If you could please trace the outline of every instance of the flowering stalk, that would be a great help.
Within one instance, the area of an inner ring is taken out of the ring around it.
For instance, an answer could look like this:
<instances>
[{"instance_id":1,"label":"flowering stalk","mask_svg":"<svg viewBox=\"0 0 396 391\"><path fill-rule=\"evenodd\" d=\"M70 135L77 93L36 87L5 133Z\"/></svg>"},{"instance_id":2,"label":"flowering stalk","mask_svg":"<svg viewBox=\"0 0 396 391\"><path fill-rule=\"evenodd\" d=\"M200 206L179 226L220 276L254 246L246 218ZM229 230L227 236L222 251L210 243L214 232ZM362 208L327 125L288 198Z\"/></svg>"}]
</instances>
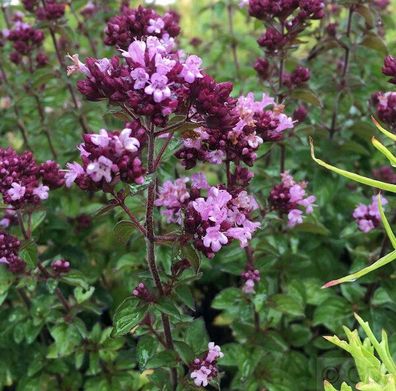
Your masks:
<instances>
[{"instance_id":1,"label":"flowering stalk","mask_svg":"<svg viewBox=\"0 0 396 391\"><path fill-rule=\"evenodd\" d=\"M50 131L47 124L45 112L43 105L39 96L34 90L33 88L29 88L30 93L32 94L35 100L37 108L40 118L41 125L43 129L47 139L50 150L55 161L56 159L57 161L57 153L53 143Z\"/></svg>"},{"instance_id":2,"label":"flowering stalk","mask_svg":"<svg viewBox=\"0 0 396 391\"><path fill-rule=\"evenodd\" d=\"M333 138L335 133L337 129L337 124L336 126L337 121L338 109L340 103L342 99L343 90L345 89L346 85L346 78L348 70L350 55L350 49L349 45L345 45L345 51L342 70L341 75L341 91L337 95L334 105L331 124L329 132L329 137ZM347 27L346 33L345 35L348 40L351 34L352 27L352 23L354 8L353 3L349 8Z\"/></svg>"},{"instance_id":3,"label":"flowering stalk","mask_svg":"<svg viewBox=\"0 0 396 391\"><path fill-rule=\"evenodd\" d=\"M51 37L55 51L57 59L62 71L63 72L66 67L65 63L57 43L55 32L52 26L50 20L48 23L48 27ZM66 82L66 86L71 96L74 107L77 112L80 112L80 109L77 98L74 91L73 87L70 81L68 79ZM84 134L89 132L89 128L87 124L85 116L81 113L78 114L79 121ZM46 0L41 0L44 9L47 9L47 5Z\"/></svg>"},{"instance_id":4,"label":"flowering stalk","mask_svg":"<svg viewBox=\"0 0 396 391\"><path fill-rule=\"evenodd\" d=\"M97 50L95 42L92 37L89 30L83 21L82 23L73 5L73 1L69 1L69 6L72 13L77 22L79 27L84 35L86 36L93 54L96 58L98 55Z\"/></svg>"},{"instance_id":5,"label":"flowering stalk","mask_svg":"<svg viewBox=\"0 0 396 391\"><path fill-rule=\"evenodd\" d=\"M259 281L260 278L258 270L254 270L254 253L250 242L246 248L245 246L245 250L247 261L247 266L246 268L248 272L242 273L242 276L245 281L244 291L247 293L254 291L254 283ZM256 332L260 332L260 314L256 310L253 302L252 301L253 313L254 323ZM249 278L252 274L255 278ZM250 272L253 271L253 274ZM245 291L248 290L248 292Z\"/></svg>"}]
</instances>

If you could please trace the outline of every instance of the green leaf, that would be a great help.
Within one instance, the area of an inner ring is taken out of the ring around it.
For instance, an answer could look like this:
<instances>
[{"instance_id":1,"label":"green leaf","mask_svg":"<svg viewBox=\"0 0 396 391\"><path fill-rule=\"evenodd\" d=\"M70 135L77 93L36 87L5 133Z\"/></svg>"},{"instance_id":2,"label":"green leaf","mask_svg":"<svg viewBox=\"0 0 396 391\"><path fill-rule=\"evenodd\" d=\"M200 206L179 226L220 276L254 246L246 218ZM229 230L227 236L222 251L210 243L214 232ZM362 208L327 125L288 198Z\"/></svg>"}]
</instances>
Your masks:
<instances>
[{"instance_id":1,"label":"green leaf","mask_svg":"<svg viewBox=\"0 0 396 391\"><path fill-rule=\"evenodd\" d=\"M318 222L312 222L306 221L301 224L297 225L293 230L293 231L298 232L304 232L327 236L330 234L330 231L322 224Z\"/></svg>"},{"instance_id":2,"label":"green leaf","mask_svg":"<svg viewBox=\"0 0 396 391\"><path fill-rule=\"evenodd\" d=\"M174 344L176 352L177 352L184 363L184 364L188 365L192 363L195 357L194 352L191 347L184 342L180 341L174 341Z\"/></svg>"},{"instance_id":3,"label":"green leaf","mask_svg":"<svg viewBox=\"0 0 396 391\"><path fill-rule=\"evenodd\" d=\"M375 50L381 54L381 55L386 56L388 53L388 49L385 43L381 37L376 34L369 32L364 37L361 43L364 46L371 49Z\"/></svg>"},{"instance_id":4,"label":"green leaf","mask_svg":"<svg viewBox=\"0 0 396 391\"><path fill-rule=\"evenodd\" d=\"M35 242L31 239L30 240L24 241L21 246L19 253L20 257L24 260L30 269L34 269L36 267L38 259L37 254L37 246Z\"/></svg>"},{"instance_id":5,"label":"green leaf","mask_svg":"<svg viewBox=\"0 0 396 391\"><path fill-rule=\"evenodd\" d=\"M305 88L297 88L292 91L291 96L296 99L299 99L307 103L320 107L322 106L322 103L320 99L312 90Z\"/></svg>"},{"instance_id":6,"label":"green leaf","mask_svg":"<svg viewBox=\"0 0 396 391\"><path fill-rule=\"evenodd\" d=\"M122 220L115 225L114 230L114 234L119 243L123 244L121 245L126 245L129 239L131 238L132 234L136 229L135 225L130 221L126 220Z\"/></svg>"},{"instance_id":7,"label":"green leaf","mask_svg":"<svg viewBox=\"0 0 396 391\"><path fill-rule=\"evenodd\" d=\"M344 298L340 297L330 297L330 298L321 303L315 310L313 316L313 326L322 325L326 326L330 330L336 330L341 327L350 316L350 311L348 307L348 302Z\"/></svg>"},{"instance_id":8,"label":"green leaf","mask_svg":"<svg viewBox=\"0 0 396 391\"><path fill-rule=\"evenodd\" d=\"M202 318L197 318L190 324L186 331L185 341L193 350L195 355L201 354L203 352L207 349L208 342L208 338L204 322L203 322Z\"/></svg>"},{"instance_id":9,"label":"green leaf","mask_svg":"<svg viewBox=\"0 0 396 391\"><path fill-rule=\"evenodd\" d=\"M163 313L168 315L177 319L180 319L181 312L170 297L162 297L158 302L154 304L155 308L156 308Z\"/></svg>"},{"instance_id":10,"label":"green leaf","mask_svg":"<svg viewBox=\"0 0 396 391\"><path fill-rule=\"evenodd\" d=\"M15 275L9 271L5 265L0 265L0 296L6 295L10 287L13 283L15 279ZM2 301L0 299L0 305ZM4 296L3 301L5 298Z\"/></svg>"},{"instance_id":11,"label":"green leaf","mask_svg":"<svg viewBox=\"0 0 396 391\"><path fill-rule=\"evenodd\" d=\"M362 4L357 4L355 8L356 12L362 16L363 17L364 17L366 23L369 27L373 27L374 25L374 16L369 7Z\"/></svg>"},{"instance_id":12,"label":"green leaf","mask_svg":"<svg viewBox=\"0 0 396 391\"><path fill-rule=\"evenodd\" d=\"M198 273L200 268L201 262L200 257L198 253L192 244L187 244L181 248L182 254L189 262L191 266L192 266L196 273Z\"/></svg>"},{"instance_id":13,"label":"green leaf","mask_svg":"<svg viewBox=\"0 0 396 391\"><path fill-rule=\"evenodd\" d=\"M278 294L270 297L270 303L272 304L272 308L280 312L296 316L304 316L304 306L302 302L291 296L284 294Z\"/></svg>"},{"instance_id":14,"label":"green leaf","mask_svg":"<svg viewBox=\"0 0 396 391\"><path fill-rule=\"evenodd\" d=\"M149 308L148 304L145 307L139 306L139 302L135 297L129 297L124 300L116 310L113 318L113 322L114 326L113 335L116 336L124 335L130 332L130 330L139 324L144 318Z\"/></svg>"},{"instance_id":15,"label":"green leaf","mask_svg":"<svg viewBox=\"0 0 396 391\"><path fill-rule=\"evenodd\" d=\"M168 351L163 351L158 353L148 360L146 367L152 369L159 368L163 367L168 368L176 367L178 364L178 357L176 352L175 351L167 350Z\"/></svg>"},{"instance_id":16,"label":"green leaf","mask_svg":"<svg viewBox=\"0 0 396 391\"><path fill-rule=\"evenodd\" d=\"M33 232L44 222L46 215L46 211L40 210L42 211L37 211L32 214L31 229L32 233Z\"/></svg>"},{"instance_id":17,"label":"green leaf","mask_svg":"<svg viewBox=\"0 0 396 391\"><path fill-rule=\"evenodd\" d=\"M148 361L153 357L156 352L158 348L159 343L157 339L149 335L145 335L139 339L136 350L137 358L138 363L140 370L144 370Z\"/></svg>"},{"instance_id":18,"label":"green leaf","mask_svg":"<svg viewBox=\"0 0 396 391\"><path fill-rule=\"evenodd\" d=\"M67 356L73 353L76 347L80 345L81 340L81 336L76 327L72 324L64 324L57 325L50 330L50 334L55 341L55 343L49 347L48 351L47 358L54 359L61 357Z\"/></svg>"},{"instance_id":19,"label":"green leaf","mask_svg":"<svg viewBox=\"0 0 396 391\"><path fill-rule=\"evenodd\" d=\"M105 205L101 207L97 210L94 212L93 217L98 217L104 215L105 215L109 212L117 207L117 204L115 203L111 203L106 205Z\"/></svg>"},{"instance_id":20,"label":"green leaf","mask_svg":"<svg viewBox=\"0 0 396 391\"><path fill-rule=\"evenodd\" d=\"M78 270L74 269L72 269L61 277L61 281L66 284L72 286L80 287L85 290L89 290L89 285L86 278L84 274Z\"/></svg>"},{"instance_id":21,"label":"green leaf","mask_svg":"<svg viewBox=\"0 0 396 391\"><path fill-rule=\"evenodd\" d=\"M212 303L212 307L215 309L227 309L227 308L235 306L235 304L239 301L240 301L242 295L240 290L236 288L227 288L220 292L215 298Z\"/></svg>"},{"instance_id":22,"label":"green leaf","mask_svg":"<svg viewBox=\"0 0 396 391\"><path fill-rule=\"evenodd\" d=\"M76 287L74 290L74 295L78 304L80 304L89 299L93 294L95 290L95 287L91 286L88 290L86 290L80 287Z\"/></svg>"},{"instance_id":23,"label":"green leaf","mask_svg":"<svg viewBox=\"0 0 396 391\"><path fill-rule=\"evenodd\" d=\"M194 299L192 295L190 287L186 285L179 285L175 290L176 295L180 298L183 303L192 310L195 311L195 304Z\"/></svg>"},{"instance_id":24,"label":"green leaf","mask_svg":"<svg viewBox=\"0 0 396 391\"><path fill-rule=\"evenodd\" d=\"M301 324L292 324L290 327L290 331L288 334L291 345L295 346L296 347L302 347L308 345L312 337L312 332L311 332L309 327Z\"/></svg>"},{"instance_id":25,"label":"green leaf","mask_svg":"<svg viewBox=\"0 0 396 391\"><path fill-rule=\"evenodd\" d=\"M48 66L46 68L42 70L36 71L34 77L32 81L32 88L37 89L43 85L54 79L54 74L48 70Z\"/></svg>"}]
</instances>

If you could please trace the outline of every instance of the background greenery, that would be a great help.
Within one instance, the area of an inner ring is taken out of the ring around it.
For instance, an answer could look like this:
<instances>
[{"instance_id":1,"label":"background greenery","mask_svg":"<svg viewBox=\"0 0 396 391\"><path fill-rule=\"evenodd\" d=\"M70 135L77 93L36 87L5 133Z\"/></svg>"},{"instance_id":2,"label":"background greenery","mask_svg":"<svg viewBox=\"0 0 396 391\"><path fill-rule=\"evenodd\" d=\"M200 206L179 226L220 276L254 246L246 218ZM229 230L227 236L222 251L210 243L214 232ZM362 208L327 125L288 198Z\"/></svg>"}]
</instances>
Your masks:
<instances>
[{"instance_id":1,"label":"background greenery","mask_svg":"<svg viewBox=\"0 0 396 391\"><path fill-rule=\"evenodd\" d=\"M309 118L297 128L296 135L286 142L286 167L299 179L308 179L309 191L316 195L318 205L312 218L294 230L286 230L283 222L272 212L263 217L262 228L253 240L256 265L263 277L252 300L242 293L240 275L246 264L245 254L237 245L227 247L212 260L202 259L200 280L191 282L190 310L185 305L186 312L196 320L186 336L178 336L199 350L207 338L222 347L225 356L220 363L224 374L220 389L256 391L321 390L325 376L335 384L351 375L346 356L322 338L324 334L343 333L341 326L358 327L352 313L357 312L370 323L375 334L384 328L388 331L390 349L396 354L396 301L395 266L391 264L357 282L326 290L319 289L327 281L358 269L377 259L389 247L381 228L366 235L357 230L351 214L356 204L370 201L373 190L355 185L318 167L309 156L307 136L313 136L320 156L338 166L368 175L372 169L385 164L381 155L373 150L370 140L376 131L369 118L375 112L369 101L371 94L392 89L380 71L386 52L396 55L396 1L383 16L386 47L379 44L364 44L367 34L364 17L354 15L351 41L353 49L347 84L337 114L338 133L329 141L328 130L337 93L337 59L343 58L343 49L339 47L324 48L313 60L306 59L317 44L316 34L322 27L319 22L313 24L286 62L286 69L292 69L298 62L311 68L310 92L302 97L309 108ZM39 390L155 390L153 383L147 384L147 376L153 372L141 352L154 356L157 347L150 336L141 337L139 329L132 335L115 338L110 336L114 309L146 275L143 245L137 232L123 240L113 226L121 219L120 211L96 216L104 200L99 196L74 190L57 190L36 218L41 221L35 234L39 256L48 261L59 256L69 259L74 270L66 288L67 294L74 297L74 319L61 323L62 315L52 292L60 281L48 281L44 284L32 278L17 280L0 267L0 388L22 391ZM228 1L180 1L173 5L181 14L182 35L181 45L186 51L200 54L208 72L219 80L232 80L235 85L235 95L252 91L258 94L269 91L258 79L252 65L262 53L256 41L264 26L233 4L233 33L229 27ZM2 47L0 60L9 78L9 86L1 87L1 96L11 96L29 135L29 140L39 161L51 158L46 139L29 86L38 92L46 109L46 118L61 165L74 159L80 138L78 114L71 105L64 74L56 63L51 41L46 37L45 48L51 59L51 65L33 74L24 73L8 61L9 46ZM270 160L258 159L252 190L264 208L270 190L279 180L279 150L275 147ZM80 54L81 59L93 55L88 40L77 28L76 14L68 7L67 21L57 32L68 39L67 52ZM106 105L83 101L81 111L93 130L118 128L122 123ZM117 12L118 2L107 1L108 13L99 13L84 23L95 43L101 57L112 55L113 49L102 45L104 20ZM0 110L1 145L21 149L22 140L17 129L15 112L11 108ZM185 174L170 153L161 171L161 180ZM158 256L165 271L169 268L174 248L164 248ZM129 204L135 211L143 213L143 194L137 194ZM200 166L214 183L223 175L212 167ZM301 99L290 96L286 101L286 109L290 114ZM28 309L18 295L24 288L32 299ZM239 73L229 49L236 42L239 65ZM396 200L389 196L388 215L391 221ZM346 8L339 16L340 30L345 30ZM84 5L84 1L72 0L72 8L77 11ZM260 314L260 330L255 329L254 310ZM203 42L194 49L190 43L192 38L200 38ZM81 215L92 219L87 227L81 225ZM160 370L150 377L154 381ZM345 8L349 2L340 2ZM45 89L37 88L45 83Z\"/></svg>"}]
</instances>

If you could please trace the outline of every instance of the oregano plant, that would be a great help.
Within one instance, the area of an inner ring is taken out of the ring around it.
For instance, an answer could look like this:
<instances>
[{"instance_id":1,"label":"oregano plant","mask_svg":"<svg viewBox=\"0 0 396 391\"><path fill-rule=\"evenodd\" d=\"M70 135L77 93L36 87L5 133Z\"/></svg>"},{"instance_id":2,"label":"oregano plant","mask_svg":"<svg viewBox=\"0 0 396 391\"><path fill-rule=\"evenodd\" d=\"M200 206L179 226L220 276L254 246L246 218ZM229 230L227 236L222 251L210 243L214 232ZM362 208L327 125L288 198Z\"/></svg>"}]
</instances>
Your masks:
<instances>
[{"instance_id":1,"label":"oregano plant","mask_svg":"<svg viewBox=\"0 0 396 391\"><path fill-rule=\"evenodd\" d=\"M396 239L393 233L396 177L393 171L396 115L394 86L396 78L394 0L201 0L129 0L0 0L0 389L21 391L50 390L72 391L215 390L274 391L297 390L393 390L396 307L394 277ZM345 332L348 342L335 337L322 337ZM368 336L364 342L359 338L358 327ZM353 378L348 368L357 368L358 378Z\"/></svg>"}]
</instances>

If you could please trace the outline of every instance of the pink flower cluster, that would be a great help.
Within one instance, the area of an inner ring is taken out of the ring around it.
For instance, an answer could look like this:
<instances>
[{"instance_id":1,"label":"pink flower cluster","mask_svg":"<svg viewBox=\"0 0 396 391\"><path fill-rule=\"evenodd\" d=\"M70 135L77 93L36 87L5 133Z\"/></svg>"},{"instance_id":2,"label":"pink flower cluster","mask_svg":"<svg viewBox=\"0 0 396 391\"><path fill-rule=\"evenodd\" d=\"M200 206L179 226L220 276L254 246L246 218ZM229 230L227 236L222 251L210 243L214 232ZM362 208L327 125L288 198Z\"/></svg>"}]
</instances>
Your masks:
<instances>
[{"instance_id":1,"label":"pink flower cluster","mask_svg":"<svg viewBox=\"0 0 396 391\"><path fill-rule=\"evenodd\" d=\"M316 197L312 195L306 196L305 188L307 187L307 182L296 182L292 176L287 171L281 174L282 182L274 187L271 191L269 197L269 202L272 209L277 211L282 215L287 213L288 219L288 226L291 228L299 224L303 223L303 210L299 209L299 207L305 208L305 213L310 215L313 211L314 203L316 201Z\"/></svg>"},{"instance_id":2,"label":"pink flower cluster","mask_svg":"<svg viewBox=\"0 0 396 391\"><path fill-rule=\"evenodd\" d=\"M396 92L388 92L384 93L378 92L372 96L372 101L376 107L377 115L380 120L386 123L394 129L396 126Z\"/></svg>"},{"instance_id":3,"label":"pink flower cluster","mask_svg":"<svg viewBox=\"0 0 396 391\"><path fill-rule=\"evenodd\" d=\"M40 20L48 20L50 21L59 19L63 17L65 12L66 3L62 1L52 0L45 0L43 6L40 6L40 0L22 0L25 9L36 14L37 18Z\"/></svg>"},{"instance_id":4,"label":"pink flower cluster","mask_svg":"<svg viewBox=\"0 0 396 391\"><path fill-rule=\"evenodd\" d=\"M18 255L20 244L19 240L15 237L4 232L0 232L0 264L4 264L7 265L9 270L14 273L19 273L23 272L26 266L25 262L21 259Z\"/></svg>"},{"instance_id":5,"label":"pink flower cluster","mask_svg":"<svg viewBox=\"0 0 396 391\"><path fill-rule=\"evenodd\" d=\"M76 162L67 164L68 170L65 175L66 186L69 187L75 182L82 190L95 190L111 191L118 182L133 183L141 184L144 180L145 169L143 168L141 158L141 151L146 139L145 129L141 125L138 120L125 124L126 127L120 132L109 132L104 129L100 130L100 134L88 134L84 135L84 142L78 147L80 154L82 165Z\"/></svg>"},{"instance_id":6,"label":"pink flower cluster","mask_svg":"<svg viewBox=\"0 0 396 391\"><path fill-rule=\"evenodd\" d=\"M211 259L224 245L228 245L233 240L239 240L241 247L245 247L260 224L250 220L250 213L258 208L257 201L244 190L232 190L228 191L220 187L210 187L203 174L194 174L191 179L191 189L186 188L190 178L181 178L172 183L168 181L161 187L155 205L166 208L160 212L166 216L169 222L175 222L181 225L183 221L186 234L191 236L197 249ZM206 196L200 194L206 192Z\"/></svg>"},{"instance_id":7,"label":"pink flower cluster","mask_svg":"<svg viewBox=\"0 0 396 391\"><path fill-rule=\"evenodd\" d=\"M154 10L140 6L134 10L128 7L122 7L121 15L115 16L110 19L105 30L105 44L119 47L126 50L135 39L141 40L149 36L154 36L163 39L167 41L172 40L180 33L179 20L179 15L171 11L166 12L162 17Z\"/></svg>"},{"instance_id":8,"label":"pink flower cluster","mask_svg":"<svg viewBox=\"0 0 396 391\"><path fill-rule=\"evenodd\" d=\"M201 59L194 55L189 56L183 60L174 49L173 42L161 40L153 36L149 36L146 40L134 41L130 44L127 51L121 51L126 63L121 64L119 56L111 59L104 58L100 60L88 58L85 65L80 62L77 55L72 57L74 65L68 68L68 74L78 71L85 75L87 79L78 81L79 91L89 99L95 101L105 98L112 102L129 106L136 114L149 117L157 125L164 125L169 115L173 113L188 113L188 108L187 104L196 80L204 77L201 71Z\"/></svg>"},{"instance_id":9,"label":"pink flower cluster","mask_svg":"<svg viewBox=\"0 0 396 391\"><path fill-rule=\"evenodd\" d=\"M48 57L42 52L35 53L41 48L44 38L44 33L40 30L33 27L23 21L23 17L17 13L14 19L14 23L12 29L3 31L3 35L12 43L14 51L10 52L10 60L14 63L19 65L22 61L24 56L35 58L37 66L45 66L48 62Z\"/></svg>"},{"instance_id":10,"label":"pink flower cluster","mask_svg":"<svg viewBox=\"0 0 396 391\"><path fill-rule=\"evenodd\" d=\"M193 380L195 385L199 387L206 387L212 379L216 377L218 373L217 360L225 356L221 351L221 348L213 342L208 343L208 350L204 359L196 358L191 365L191 372L190 376Z\"/></svg>"},{"instance_id":11,"label":"pink flower cluster","mask_svg":"<svg viewBox=\"0 0 396 391\"><path fill-rule=\"evenodd\" d=\"M381 217L378 206L378 201L377 196L373 196L371 204L367 205L363 204L359 204L355 209L353 213L353 216L358 226L359 230L360 230L366 233L371 231L379 225L381 220ZM388 202L385 198L381 196L382 205L386 205Z\"/></svg>"},{"instance_id":12,"label":"pink flower cluster","mask_svg":"<svg viewBox=\"0 0 396 391\"><path fill-rule=\"evenodd\" d=\"M246 96L242 96L238 99L235 110L238 114L237 121L232 128L227 129L211 128L203 127L195 129L193 138L185 138L183 147L176 153L176 157L182 160L183 165L188 169L194 167L198 160L209 162L213 164L221 164L225 162L233 162L237 164L241 161L250 166L252 166L257 157L256 151L263 142L273 141L277 141L282 139L286 130L294 127L293 120L282 112L283 107L276 105L274 99L264 93L260 101L255 100L253 93L250 93ZM268 110L268 106L273 106L272 110Z\"/></svg>"},{"instance_id":13,"label":"pink flower cluster","mask_svg":"<svg viewBox=\"0 0 396 391\"><path fill-rule=\"evenodd\" d=\"M286 32L282 32L273 26L269 27L259 39L258 42L260 46L265 47L268 52L275 52L283 48L287 45L292 44L299 32L303 30L309 20L323 18L325 2L322 0L249 0L245 2L248 7L250 15L265 22L277 18L286 28Z\"/></svg>"},{"instance_id":14,"label":"pink flower cluster","mask_svg":"<svg viewBox=\"0 0 396 391\"><path fill-rule=\"evenodd\" d=\"M187 183L191 180L185 177L177 179L173 182L169 180L165 181L163 185L159 190L159 195L154 204L159 207L163 207L161 210L161 214L166 217L168 223L177 223L181 225L183 221L182 207L186 207L190 198L190 191L187 187ZM199 191L199 187L197 188L196 182L198 178L197 174L192 176L192 189ZM205 190L208 186L204 177L203 187Z\"/></svg>"},{"instance_id":15,"label":"pink flower cluster","mask_svg":"<svg viewBox=\"0 0 396 391\"><path fill-rule=\"evenodd\" d=\"M42 201L47 199L49 190L61 187L64 183L64 174L57 163L50 161L41 164L37 164L31 152L25 152L19 155L11 148L6 149L0 149L0 193L2 194L4 203L12 206L17 209L29 205L37 205Z\"/></svg>"},{"instance_id":16,"label":"pink flower cluster","mask_svg":"<svg viewBox=\"0 0 396 391\"><path fill-rule=\"evenodd\" d=\"M246 0L240 5L248 5L250 15L262 20L267 20L267 18L276 17L284 20L293 14L298 13L293 19L301 23L308 19L321 19L324 15L324 2L317 0ZM293 25L297 22L289 21L289 25Z\"/></svg>"},{"instance_id":17,"label":"pink flower cluster","mask_svg":"<svg viewBox=\"0 0 396 391\"><path fill-rule=\"evenodd\" d=\"M242 273L242 280L244 281L244 285L242 289L244 293L248 294L252 294L256 292L255 291L254 289L256 282L257 284L260 280L260 274L259 270L255 269L252 269L251 267L246 270L246 271Z\"/></svg>"}]
</instances>

